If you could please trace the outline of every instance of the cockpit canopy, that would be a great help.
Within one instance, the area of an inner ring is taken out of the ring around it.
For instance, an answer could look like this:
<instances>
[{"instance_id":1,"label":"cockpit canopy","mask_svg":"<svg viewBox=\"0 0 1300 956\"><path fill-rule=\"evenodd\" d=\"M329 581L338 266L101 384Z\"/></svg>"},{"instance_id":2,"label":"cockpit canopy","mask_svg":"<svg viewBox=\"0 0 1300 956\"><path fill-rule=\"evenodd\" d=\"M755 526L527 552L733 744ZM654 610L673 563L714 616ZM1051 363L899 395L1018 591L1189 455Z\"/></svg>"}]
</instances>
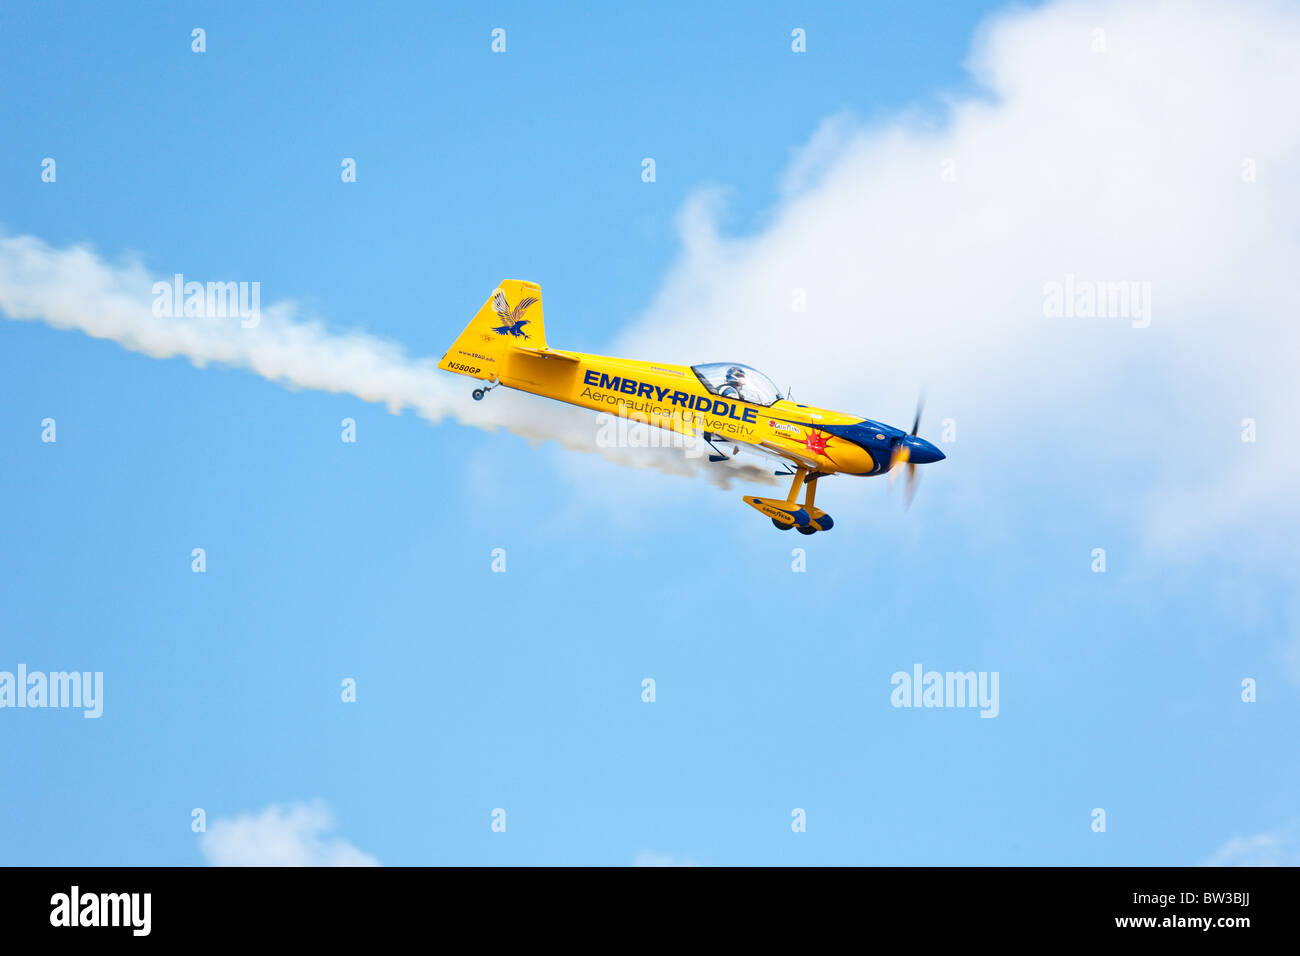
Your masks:
<instances>
[{"instance_id":1,"label":"cockpit canopy","mask_svg":"<svg viewBox=\"0 0 1300 956\"><path fill-rule=\"evenodd\" d=\"M774 383L764 374L751 367L738 363L724 363L693 365L692 370L709 392L724 398L736 398L756 405L769 406L782 398Z\"/></svg>"}]
</instances>

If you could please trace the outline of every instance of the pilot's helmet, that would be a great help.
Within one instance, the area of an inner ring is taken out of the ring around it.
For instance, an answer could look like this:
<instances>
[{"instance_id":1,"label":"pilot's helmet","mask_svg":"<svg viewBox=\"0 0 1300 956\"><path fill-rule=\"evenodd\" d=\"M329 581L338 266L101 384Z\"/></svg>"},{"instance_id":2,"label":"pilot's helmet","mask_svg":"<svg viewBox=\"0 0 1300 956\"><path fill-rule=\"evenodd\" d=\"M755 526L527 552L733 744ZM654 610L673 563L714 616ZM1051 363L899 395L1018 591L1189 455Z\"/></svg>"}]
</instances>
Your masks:
<instances>
[{"instance_id":1,"label":"pilot's helmet","mask_svg":"<svg viewBox=\"0 0 1300 956\"><path fill-rule=\"evenodd\" d=\"M726 378L727 382L742 381L745 377L745 373L742 367L737 366L733 366L727 369Z\"/></svg>"}]
</instances>

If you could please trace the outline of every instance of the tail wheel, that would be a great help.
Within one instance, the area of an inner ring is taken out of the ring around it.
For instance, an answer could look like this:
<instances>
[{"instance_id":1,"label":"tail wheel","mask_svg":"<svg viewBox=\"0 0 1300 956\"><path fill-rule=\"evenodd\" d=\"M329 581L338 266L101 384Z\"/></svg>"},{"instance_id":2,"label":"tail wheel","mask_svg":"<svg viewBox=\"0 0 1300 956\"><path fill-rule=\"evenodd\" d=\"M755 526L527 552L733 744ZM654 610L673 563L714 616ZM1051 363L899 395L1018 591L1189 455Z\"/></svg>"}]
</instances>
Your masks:
<instances>
[{"instance_id":1,"label":"tail wheel","mask_svg":"<svg viewBox=\"0 0 1300 956\"><path fill-rule=\"evenodd\" d=\"M485 394L485 390L481 388L472 390L472 395L473 399L477 401L481 401Z\"/></svg>"},{"instance_id":2,"label":"tail wheel","mask_svg":"<svg viewBox=\"0 0 1300 956\"><path fill-rule=\"evenodd\" d=\"M776 518L772 518L772 523L777 529L782 531L789 530L794 525L783 523Z\"/></svg>"}]
</instances>

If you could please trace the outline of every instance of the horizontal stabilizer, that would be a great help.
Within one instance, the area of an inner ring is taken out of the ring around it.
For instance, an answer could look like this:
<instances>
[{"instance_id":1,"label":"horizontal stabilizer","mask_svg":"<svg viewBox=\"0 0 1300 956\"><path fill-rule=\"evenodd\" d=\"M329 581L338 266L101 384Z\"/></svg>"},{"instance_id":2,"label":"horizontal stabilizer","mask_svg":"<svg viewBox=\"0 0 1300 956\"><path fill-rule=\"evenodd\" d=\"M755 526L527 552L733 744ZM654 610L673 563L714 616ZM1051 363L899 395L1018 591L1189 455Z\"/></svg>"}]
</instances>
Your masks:
<instances>
[{"instance_id":1,"label":"horizontal stabilizer","mask_svg":"<svg viewBox=\"0 0 1300 956\"><path fill-rule=\"evenodd\" d=\"M547 348L533 348L520 346L516 347L516 351L525 354L529 354L544 358L555 359L566 362L577 363L581 360L577 356L558 350Z\"/></svg>"}]
</instances>

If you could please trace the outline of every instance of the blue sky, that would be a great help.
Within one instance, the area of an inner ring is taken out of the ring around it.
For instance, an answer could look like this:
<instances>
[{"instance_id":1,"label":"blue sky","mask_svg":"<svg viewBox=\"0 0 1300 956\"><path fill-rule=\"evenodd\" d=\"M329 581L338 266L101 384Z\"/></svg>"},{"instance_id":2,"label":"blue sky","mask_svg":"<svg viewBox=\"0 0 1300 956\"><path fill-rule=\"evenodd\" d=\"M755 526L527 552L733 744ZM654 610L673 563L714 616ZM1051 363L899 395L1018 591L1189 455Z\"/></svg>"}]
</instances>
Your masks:
<instances>
[{"instance_id":1,"label":"blue sky","mask_svg":"<svg viewBox=\"0 0 1300 956\"><path fill-rule=\"evenodd\" d=\"M823 482L817 504L853 503L833 533L794 542L740 504L740 492L445 421L437 425L349 395L283 388L244 370L152 357L45 323L0 321L1 669L103 671L104 716L53 710L1 710L0 861L9 864L203 864L191 810L214 821L317 800L332 811L338 837L384 864L627 864L651 858L703 864L1195 864L1236 838L1287 841L1295 822L1297 684L1278 649L1293 621L1293 550L1251 561L1155 549L1133 516L1137 491L1159 488L1152 461L1081 475L1087 456L1008 454L1009 416L985 420L934 381L931 422L956 413L962 436L927 473L910 513L876 480ZM965 60L990 3L939 3L902 8L761 4L743 15L703 8L494 5L478 8L150 4L125 12L88 4L8 8L0 25L1 229L170 276L261 281L263 301L292 300L337 332L364 331L420 356L441 354L499 280L517 276L543 284L550 343L600 353L636 335L683 252L678 217L702 188L726 190L720 226L732 235L762 235L779 215L782 174L827 117L849 113L868 125L903 113L922 128L944 122L945 102L973 91ZM892 708L892 673L925 669L999 672L1000 713ZM883 361L863 349L860 412L905 426L916 394L872 387ZM748 360L771 345L736 341L732 354L644 355L674 361ZM830 403L810 374L795 385L801 400ZM791 28L807 30L808 53L790 53ZM357 183L339 182L342 158L357 159ZM207 29L207 53L190 52L191 28ZM490 53L492 28L507 29L507 53ZM339 440L344 417L357 420L357 443ZM42 419L57 420L57 443L40 441ZM340 701L342 679L357 680L357 703ZM194 547L206 549L207 573L190 572ZM39 178L45 156L57 159L57 183ZM807 810L807 833L791 832L792 809ZM806 548L807 572L792 572L792 547ZM507 573L492 573L492 549L506 549ZM1258 680L1259 701L1241 702L1246 677ZM493 808L507 810L506 833L491 832ZM1097 546L1107 549L1107 573L1090 571ZM656 183L641 182L645 156L656 158ZM1106 833L1091 830L1093 808L1106 809ZM1238 407L1221 413L1234 442Z\"/></svg>"}]
</instances>

